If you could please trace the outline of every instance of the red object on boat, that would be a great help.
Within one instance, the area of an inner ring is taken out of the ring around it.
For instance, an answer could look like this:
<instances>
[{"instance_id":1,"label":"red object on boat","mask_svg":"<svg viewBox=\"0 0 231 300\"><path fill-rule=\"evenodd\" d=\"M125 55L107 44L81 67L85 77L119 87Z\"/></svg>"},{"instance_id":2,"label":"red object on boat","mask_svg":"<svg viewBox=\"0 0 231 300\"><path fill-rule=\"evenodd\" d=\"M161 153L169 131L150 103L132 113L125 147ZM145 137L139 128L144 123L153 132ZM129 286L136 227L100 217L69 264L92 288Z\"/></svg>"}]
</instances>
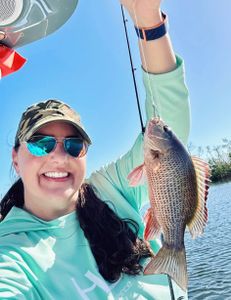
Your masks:
<instances>
[{"instance_id":1,"label":"red object on boat","mask_svg":"<svg viewBox=\"0 0 231 300\"><path fill-rule=\"evenodd\" d=\"M4 45L0 45L0 78L10 74L18 70L23 66L26 61L27 60L15 51L15 50Z\"/></svg>"}]
</instances>

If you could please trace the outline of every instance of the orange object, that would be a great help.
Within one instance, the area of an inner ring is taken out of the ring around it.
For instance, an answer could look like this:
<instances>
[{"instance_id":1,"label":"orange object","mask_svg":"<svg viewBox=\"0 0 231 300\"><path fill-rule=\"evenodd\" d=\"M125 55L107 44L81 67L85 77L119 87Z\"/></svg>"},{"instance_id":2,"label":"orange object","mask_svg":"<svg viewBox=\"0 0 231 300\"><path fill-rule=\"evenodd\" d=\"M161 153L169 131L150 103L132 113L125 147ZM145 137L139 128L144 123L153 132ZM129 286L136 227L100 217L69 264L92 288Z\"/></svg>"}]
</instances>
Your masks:
<instances>
[{"instance_id":1,"label":"orange object","mask_svg":"<svg viewBox=\"0 0 231 300\"><path fill-rule=\"evenodd\" d=\"M26 61L27 60L15 51L15 50L8 47L4 45L0 45L0 78L10 74L17 71L18 70L23 66Z\"/></svg>"}]
</instances>

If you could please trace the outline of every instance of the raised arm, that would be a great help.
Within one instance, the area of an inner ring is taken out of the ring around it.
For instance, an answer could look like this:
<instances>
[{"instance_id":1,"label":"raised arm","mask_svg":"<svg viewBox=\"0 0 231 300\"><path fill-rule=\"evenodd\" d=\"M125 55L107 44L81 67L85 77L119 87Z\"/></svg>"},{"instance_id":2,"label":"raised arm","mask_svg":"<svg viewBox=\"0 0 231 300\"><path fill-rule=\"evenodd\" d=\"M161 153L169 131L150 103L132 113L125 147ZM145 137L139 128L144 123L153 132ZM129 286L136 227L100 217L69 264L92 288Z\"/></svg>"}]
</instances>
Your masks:
<instances>
[{"instance_id":1,"label":"raised arm","mask_svg":"<svg viewBox=\"0 0 231 300\"><path fill-rule=\"evenodd\" d=\"M142 69L146 94L145 109L146 107L146 121L158 114L172 129L179 138L186 144L189 132L190 117L189 110L188 91L184 79L184 68L182 59L174 55L169 36L165 35L160 38L149 41L139 40L142 64ZM93 174L90 178L91 183L97 187L101 194L102 199L110 199L114 198L116 202L118 197L113 197L113 191L117 190L137 212L142 205L148 202L147 190L145 186L141 186L134 188L129 187L127 179L128 174L137 166L143 163L143 136L140 134L131 149L124 155L116 161L102 168ZM122 0L122 2L129 12L136 27L152 27L162 22L162 15L160 12L160 0Z\"/></svg>"}]
</instances>

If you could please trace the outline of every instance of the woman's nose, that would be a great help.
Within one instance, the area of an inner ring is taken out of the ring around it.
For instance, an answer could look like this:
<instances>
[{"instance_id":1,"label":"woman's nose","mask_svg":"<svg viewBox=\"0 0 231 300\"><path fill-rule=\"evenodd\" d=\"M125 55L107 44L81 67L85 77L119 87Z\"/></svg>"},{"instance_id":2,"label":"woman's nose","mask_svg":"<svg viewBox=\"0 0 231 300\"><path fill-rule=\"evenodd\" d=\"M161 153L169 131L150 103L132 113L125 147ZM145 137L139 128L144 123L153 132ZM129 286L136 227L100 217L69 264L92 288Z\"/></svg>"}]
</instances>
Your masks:
<instances>
[{"instance_id":1,"label":"woman's nose","mask_svg":"<svg viewBox=\"0 0 231 300\"><path fill-rule=\"evenodd\" d=\"M57 142L57 144L54 150L50 153L52 158L65 159L68 157L68 153L65 151L64 147L63 142Z\"/></svg>"}]
</instances>

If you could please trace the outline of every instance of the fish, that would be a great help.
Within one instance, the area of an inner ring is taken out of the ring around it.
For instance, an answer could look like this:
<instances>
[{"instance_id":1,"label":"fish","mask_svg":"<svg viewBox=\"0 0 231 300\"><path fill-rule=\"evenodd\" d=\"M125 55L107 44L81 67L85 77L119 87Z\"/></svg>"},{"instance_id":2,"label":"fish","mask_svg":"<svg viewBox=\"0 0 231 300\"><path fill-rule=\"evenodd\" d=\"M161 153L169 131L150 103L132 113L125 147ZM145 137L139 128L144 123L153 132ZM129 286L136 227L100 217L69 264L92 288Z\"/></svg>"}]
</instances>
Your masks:
<instances>
[{"instance_id":1,"label":"fish","mask_svg":"<svg viewBox=\"0 0 231 300\"><path fill-rule=\"evenodd\" d=\"M168 125L158 117L150 119L146 127L144 135L144 163L136 168L128 175L128 179L130 186L136 186L144 183L144 178L147 182L148 191L150 202L150 206L144 218L145 223L144 240L150 240L162 236L162 246L158 252L151 259L144 270L144 275L166 273L185 291L187 290L188 280L186 253L184 242L184 237L186 226L188 229L193 239L202 234L207 223L208 219L207 199L211 172L208 163L198 157L190 155L185 147Z\"/></svg>"}]
</instances>

